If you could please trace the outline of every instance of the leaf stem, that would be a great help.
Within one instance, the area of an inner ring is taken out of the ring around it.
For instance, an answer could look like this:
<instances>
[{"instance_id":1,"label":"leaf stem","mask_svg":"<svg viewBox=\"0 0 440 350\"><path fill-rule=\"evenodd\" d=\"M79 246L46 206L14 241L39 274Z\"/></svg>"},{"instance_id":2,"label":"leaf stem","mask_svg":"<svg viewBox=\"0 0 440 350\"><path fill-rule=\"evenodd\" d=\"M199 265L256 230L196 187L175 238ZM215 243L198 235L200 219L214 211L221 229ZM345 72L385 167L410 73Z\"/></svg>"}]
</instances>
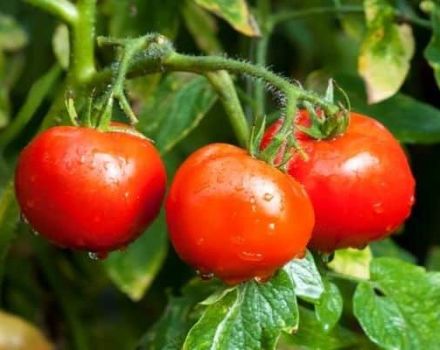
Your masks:
<instances>
[{"instance_id":1,"label":"leaf stem","mask_svg":"<svg viewBox=\"0 0 440 350\"><path fill-rule=\"evenodd\" d=\"M44 10L49 13L53 14L59 19L67 23L68 24L72 25L77 22L78 18L78 11L75 5L70 2L71 1L65 0L24 0L28 3Z\"/></svg>"},{"instance_id":2,"label":"leaf stem","mask_svg":"<svg viewBox=\"0 0 440 350\"><path fill-rule=\"evenodd\" d=\"M230 120L231 123L240 145L243 147L247 146L250 132L248 123L244 113L233 82L229 74L225 71L219 71L217 72L207 72L205 75L216 91Z\"/></svg>"}]
</instances>

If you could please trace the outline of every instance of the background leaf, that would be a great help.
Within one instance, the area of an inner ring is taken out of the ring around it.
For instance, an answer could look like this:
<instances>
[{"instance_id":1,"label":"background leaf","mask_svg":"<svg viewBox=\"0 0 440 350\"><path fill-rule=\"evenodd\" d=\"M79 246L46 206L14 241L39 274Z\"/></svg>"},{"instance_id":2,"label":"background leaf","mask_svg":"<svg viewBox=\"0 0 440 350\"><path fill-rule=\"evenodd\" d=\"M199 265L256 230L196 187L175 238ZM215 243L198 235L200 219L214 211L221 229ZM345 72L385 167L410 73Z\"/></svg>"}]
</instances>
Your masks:
<instances>
[{"instance_id":1,"label":"background leaf","mask_svg":"<svg viewBox=\"0 0 440 350\"><path fill-rule=\"evenodd\" d=\"M333 270L337 272L342 274L359 278L364 279L369 279L369 266L372 259L372 254L370 249L371 248L367 247L362 250L351 248L342 249L335 251L334 258L328 263L328 267Z\"/></svg>"},{"instance_id":2,"label":"background leaf","mask_svg":"<svg viewBox=\"0 0 440 350\"><path fill-rule=\"evenodd\" d=\"M175 73L167 76L160 84L156 91L147 101L143 107L139 117L140 120L137 126L143 133L154 140L159 150L163 153L168 152L192 130L197 126L216 101L217 96L205 78L183 73Z\"/></svg>"},{"instance_id":3,"label":"background leaf","mask_svg":"<svg viewBox=\"0 0 440 350\"><path fill-rule=\"evenodd\" d=\"M111 280L125 293L134 301L140 300L156 276L163 263L167 253L168 247L168 242L164 214L162 213L156 220L150 228L124 250L120 252L112 252L104 262L104 265Z\"/></svg>"},{"instance_id":4,"label":"background leaf","mask_svg":"<svg viewBox=\"0 0 440 350\"><path fill-rule=\"evenodd\" d=\"M248 6L245 0L194 0L197 4L221 17L231 24L231 26L243 34L250 36L260 36L260 31L256 22L249 10Z\"/></svg>"},{"instance_id":5,"label":"background leaf","mask_svg":"<svg viewBox=\"0 0 440 350\"><path fill-rule=\"evenodd\" d=\"M431 21L433 29L432 36L431 40L425 50L425 56L428 61L433 69L437 83L437 84L440 89L440 3L432 2L433 9L431 15Z\"/></svg>"},{"instance_id":6,"label":"background leaf","mask_svg":"<svg viewBox=\"0 0 440 350\"><path fill-rule=\"evenodd\" d=\"M0 349L19 350L23 349L44 350L50 350L54 348L39 329L18 317L0 310Z\"/></svg>"},{"instance_id":7,"label":"background leaf","mask_svg":"<svg viewBox=\"0 0 440 350\"><path fill-rule=\"evenodd\" d=\"M365 81L367 87L368 99L369 103L375 103L387 99L396 93L403 83L408 73L410 67L409 62L414 53L414 41L411 27L406 24L395 24L394 19L394 8L385 0L364 0L364 6L366 15L367 29L367 33L362 44L358 64L359 73Z\"/></svg>"}]
</instances>

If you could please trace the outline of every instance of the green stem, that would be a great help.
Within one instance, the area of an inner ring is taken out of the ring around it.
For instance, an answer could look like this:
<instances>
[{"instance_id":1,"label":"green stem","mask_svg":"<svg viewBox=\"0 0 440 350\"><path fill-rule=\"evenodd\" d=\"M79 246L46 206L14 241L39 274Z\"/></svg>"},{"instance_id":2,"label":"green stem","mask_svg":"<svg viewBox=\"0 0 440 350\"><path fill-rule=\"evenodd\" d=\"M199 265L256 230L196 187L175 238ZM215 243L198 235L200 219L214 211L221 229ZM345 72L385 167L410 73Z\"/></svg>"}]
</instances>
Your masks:
<instances>
[{"instance_id":1,"label":"green stem","mask_svg":"<svg viewBox=\"0 0 440 350\"><path fill-rule=\"evenodd\" d=\"M267 51L269 42L269 38L272 30L272 27L269 19L270 19L271 8L269 0L259 0L257 3L257 11L259 23L262 31L262 37L257 39L255 51L255 63L260 66L266 66ZM265 95L265 87L263 81L256 81L254 88L254 95L256 103L255 115L256 119L265 115L266 102Z\"/></svg>"},{"instance_id":2,"label":"green stem","mask_svg":"<svg viewBox=\"0 0 440 350\"><path fill-rule=\"evenodd\" d=\"M82 83L87 81L96 73L94 57L95 39L95 27L96 5L96 0L78 0L77 4L78 16L77 20L74 22L72 30L72 56L71 58L72 66L70 71L71 77L75 83Z\"/></svg>"},{"instance_id":3,"label":"green stem","mask_svg":"<svg viewBox=\"0 0 440 350\"><path fill-rule=\"evenodd\" d=\"M78 11L75 5L70 2L71 1L65 0L24 0L30 4L40 8L54 15L61 20L68 24L73 25L78 19Z\"/></svg>"},{"instance_id":4,"label":"green stem","mask_svg":"<svg viewBox=\"0 0 440 350\"><path fill-rule=\"evenodd\" d=\"M217 72L210 72L206 73L206 76L218 94L231 123L240 145L246 147L248 143L249 135L249 127L240 102L233 82L229 74L225 71L219 71Z\"/></svg>"},{"instance_id":5,"label":"green stem","mask_svg":"<svg viewBox=\"0 0 440 350\"><path fill-rule=\"evenodd\" d=\"M266 107L265 87L265 83L262 81L256 81L254 89L254 93L256 104L256 108L255 113L256 117L264 116ZM269 41L269 33L264 33L262 37L258 41L256 45L256 54L255 61L257 65L262 66L266 66L266 60L267 52Z\"/></svg>"}]
</instances>

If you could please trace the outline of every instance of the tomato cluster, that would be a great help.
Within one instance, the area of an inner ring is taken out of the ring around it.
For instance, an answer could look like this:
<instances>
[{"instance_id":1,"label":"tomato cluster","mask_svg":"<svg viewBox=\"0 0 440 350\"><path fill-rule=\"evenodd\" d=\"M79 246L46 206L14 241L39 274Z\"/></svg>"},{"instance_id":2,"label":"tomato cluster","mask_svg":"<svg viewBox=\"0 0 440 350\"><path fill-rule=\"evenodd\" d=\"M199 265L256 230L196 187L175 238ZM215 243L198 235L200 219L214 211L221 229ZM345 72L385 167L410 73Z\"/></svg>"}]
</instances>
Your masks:
<instances>
[{"instance_id":1,"label":"tomato cluster","mask_svg":"<svg viewBox=\"0 0 440 350\"><path fill-rule=\"evenodd\" d=\"M304 154L294 151L287 166L288 175L262 161L252 157L244 150L228 144L210 144L193 153L181 166L175 176L166 201L166 219L171 241L180 257L206 277L214 275L231 285L250 279L265 280L291 259L302 256L307 246L325 252L345 247L360 247L390 234L400 226L409 214L414 200L414 180L403 150L391 134L376 120L352 112L347 132L331 139L318 141L300 132L296 135ZM15 182L17 198L24 217L37 232L59 246L94 252L106 252L126 246L148 227L160 210L166 187L166 171L158 152L149 141L122 128L117 131L102 132L92 128L74 127L54 127L38 135L22 152L17 166ZM279 120L267 130L261 145L265 149L282 124ZM296 124L307 125L309 121L307 112L300 110Z\"/></svg>"}]
</instances>

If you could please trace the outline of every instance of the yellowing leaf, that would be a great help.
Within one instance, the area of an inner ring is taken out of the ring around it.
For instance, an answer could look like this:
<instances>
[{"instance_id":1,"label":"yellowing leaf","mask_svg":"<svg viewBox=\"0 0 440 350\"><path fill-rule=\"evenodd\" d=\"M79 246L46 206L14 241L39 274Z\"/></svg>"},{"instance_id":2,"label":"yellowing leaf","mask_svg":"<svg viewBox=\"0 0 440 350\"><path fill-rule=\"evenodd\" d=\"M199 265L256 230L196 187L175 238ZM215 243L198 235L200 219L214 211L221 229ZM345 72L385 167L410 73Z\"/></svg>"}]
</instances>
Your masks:
<instances>
[{"instance_id":1,"label":"yellowing leaf","mask_svg":"<svg viewBox=\"0 0 440 350\"><path fill-rule=\"evenodd\" d=\"M366 13L367 29L367 33L362 43L358 63L358 71L366 83L368 100L369 103L374 103L382 101L392 96L399 90L407 75L410 67L410 61L414 53L414 40L411 27L406 24L394 24L394 9L384 0L365 0L364 5Z\"/></svg>"},{"instance_id":2,"label":"yellowing leaf","mask_svg":"<svg viewBox=\"0 0 440 350\"><path fill-rule=\"evenodd\" d=\"M260 31L256 22L249 10L249 8L245 0L194 0L198 5L212 12L218 16L224 19L236 30L248 36L260 36Z\"/></svg>"},{"instance_id":3,"label":"yellowing leaf","mask_svg":"<svg viewBox=\"0 0 440 350\"><path fill-rule=\"evenodd\" d=\"M36 327L16 316L0 311L0 350L51 350L53 347L46 338Z\"/></svg>"},{"instance_id":4,"label":"yellowing leaf","mask_svg":"<svg viewBox=\"0 0 440 350\"><path fill-rule=\"evenodd\" d=\"M328 265L329 268L339 273L363 279L368 279L370 274L369 270L369 266L372 259L372 254L370 248L366 247L365 249L361 250L350 248L345 249L337 250L333 259Z\"/></svg>"}]
</instances>

